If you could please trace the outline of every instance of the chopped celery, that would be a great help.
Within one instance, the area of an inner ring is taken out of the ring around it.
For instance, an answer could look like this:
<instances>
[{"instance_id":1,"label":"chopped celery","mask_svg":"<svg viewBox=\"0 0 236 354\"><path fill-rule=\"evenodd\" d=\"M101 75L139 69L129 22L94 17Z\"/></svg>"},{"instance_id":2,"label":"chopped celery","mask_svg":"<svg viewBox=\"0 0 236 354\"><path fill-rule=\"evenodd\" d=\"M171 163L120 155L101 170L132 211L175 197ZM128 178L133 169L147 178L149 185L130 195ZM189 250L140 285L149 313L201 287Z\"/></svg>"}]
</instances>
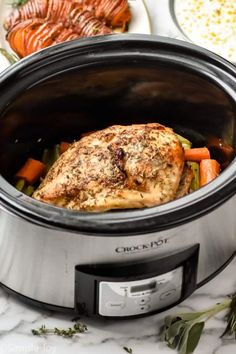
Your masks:
<instances>
[{"instance_id":1,"label":"chopped celery","mask_svg":"<svg viewBox=\"0 0 236 354\"><path fill-rule=\"evenodd\" d=\"M46 167L47 172L51 166L51 153L50 149L44 149L42 157L42 161L45 165Z\"/></svg>"},{"instance_id":2,"label":"chopped celery","mask_svg":"<svg viewBox=\"0 0 236 354\"><path fill-rule=\"evenodd\" d=\"M32 186L30 185L28 186L23 189L23 193L27 195L28 196L32 196L32 195L34 192L35 188Z\"/></svg>"},{"instance_id":3,"label":"chopped celery","mask_svg":"<svg viewBox=\"0 0 236 354\"><path fill-rule=\"evenodd\" d=\"M53 148L49 149L44 149L42 158L42 162L46 165L47 172L59 157L60 155L60 147L59 145L55 145Z\"/></svg>"},{"instance_id":4,"label":"chopped celery","mask_svg":"<svg viewBox=\"0 0 236 354\"><path fill-rule=\"evenodd\" d=\"M176 134L179 140L182 145L183 149L190 149L192 145L192 143L187 139L178 134Z\"/></svg>"},{"instance_id":5,"label":"chopped celery","mask_svg":"<svg viewBox=\"0 0 236 354\"><path fill-rule=\"evenodd\" d=\"M23 179L19 179L16 183L15 188L20 191L22 191L25 185L25 180Z\"/></svg>"},{"instance_id":6,"label":"chopped celery","mask_svg":"<svg viewBox=\"0 0 236 354\"><path fill-rule=\"evenodd\" d=\"M190 166L193 172L194 177L191 183L191 187L190 187L192 191L194 191L200 188L200 168L198 163L196 162L187 162L188 166Z\"/></svg>"},{"instance_id":7,"label":"chopped celery","mask_svg":"<svg viewBox=\"0 0 236 354\"><path fill-rule=\"evenodd\" d=\"M30 196L32 195L35 189L32 185L27 186L24 179L19 179L16 184L15 186L16 188L17 189L27 195Z\"/></svg>"},{"instance_id":8,"label":"chopped celery","mask_svg":"<svg viewBox=\"0 0 236 354\"><path fill-rule=\"evenodd\" d=\"M60 154L60 145L55 145L53 148L53 158L54 162L59 158Z\"/></svg>"}]
</instances>

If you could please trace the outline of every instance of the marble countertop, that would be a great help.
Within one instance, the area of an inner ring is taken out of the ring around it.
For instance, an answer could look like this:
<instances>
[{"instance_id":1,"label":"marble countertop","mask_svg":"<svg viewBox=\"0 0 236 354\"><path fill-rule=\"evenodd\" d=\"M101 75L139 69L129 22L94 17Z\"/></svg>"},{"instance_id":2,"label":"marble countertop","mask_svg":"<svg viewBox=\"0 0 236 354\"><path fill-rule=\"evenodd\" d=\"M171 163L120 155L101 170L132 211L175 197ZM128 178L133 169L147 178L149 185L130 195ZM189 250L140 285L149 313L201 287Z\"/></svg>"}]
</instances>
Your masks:
<instances>
[{"instance_id":1,"label":"marble countertop","mask_svg":"<svg viewBox=\"0 0 236 354\"><path fill-rule=\"evenodd\" d=\"M159 341L159 333L165 316L179 312L199 310L214 305L218 302L223 301L228 294L232 294L236 288L236 259L235 259L225 270L209 283L198 290L193 295L178 306L170 310L163 313L139 319L116 321L82 319L80 320L88 326L88 331L69 339L52 335L45 337L32 336L31 331L32 328L38 328L44 325L49 328L67 328L73 325L72 316L45 311L32 307L26 305L11 296L0 290L0 354L20 353L35 354L112 354L125 354L123 347L132 348L134 354L170 354L175 352L167 347L165 343ZM224 312L211 320L207 324L195 354L236 354L236 341L233 339L219 339L225 327Z\"/></svg>"},{"instance_id":2,"label":"marble countertop","mask_svg":"<svg viewBox=\"0 0 236 354\"><path fill-rule=\"evenodd\" d=\"M175 353L159 340L160 328L166 315L179 312L203 309L223 300L229 294L233 293L236 289L236 258L220 275L197 291L180 305L164 313L135 320L118 321L100 321L84 320L88 327L88 331L70 339L63 338L53 335L46 337L38 337L31 334L31 328L38 328L42 325L49 327L67 328L73 325L71 316L37 309L26 305L11 296L0 290L0 354L16 353L41 354L112 354L120 354L125 353L123 347L132 348L134 354L162 354ZM208 322L195 354L236 354L236 340L219 338L225 327L224 314L221 314ZM176 36L174 24L169 23L169 34L164 29L166 19L155 12L157 0L146 0L146 4L150 14L153 33L164 35ZM163 8L166 7L168 0L158 0L163 2Z\"/></svg>"}]
</instances>

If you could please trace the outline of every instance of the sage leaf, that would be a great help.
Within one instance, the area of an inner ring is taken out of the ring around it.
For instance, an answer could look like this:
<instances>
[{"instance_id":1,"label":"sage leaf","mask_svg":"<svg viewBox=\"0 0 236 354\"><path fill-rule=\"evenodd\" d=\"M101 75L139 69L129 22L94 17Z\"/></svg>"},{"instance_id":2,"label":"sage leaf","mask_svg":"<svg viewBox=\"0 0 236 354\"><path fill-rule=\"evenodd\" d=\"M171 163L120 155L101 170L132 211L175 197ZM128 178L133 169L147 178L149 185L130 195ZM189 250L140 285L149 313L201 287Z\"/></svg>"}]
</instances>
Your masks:
<instances>
[{"instance_id":1,"label":"sage leaf","mask_svg":"<svg viewBox=\"0 0 236 354\"><path fill-rule=\"evenodd\" d=\"M187 345L186 354L190 354L193 353L196 348L198 344L204 328L205 324L204 322L198 322L200 323L196 323L189 331Z\"/></svg>"},{"instance_id":2,"label":"sage leaf","mask_svg":"<svg viewBox=\"0 0 236 354\"><path fill-rule=\"evenodd\" d=\"M165 341L168 340L168 330L172 323L175 319L175 317L171 316L166 316L164 321L164 325L163 325L161 330L160 339L161 341Z\"/></svg>"},{"instance_id":3,"label":"sage leaf","mask_svg":"<svg viewBox=\"0 0 236 354\"><path fill-rule=\"evenodd\" d=\"M167 316L165 319L165 324L166 328L169 328L173 322L177 321L178 319L178 317L171 316Z\"/></svg>"},{"instance_id":4,"label":"sage leaf","mask_svg":"<svg viewBox=\"0 0 236 354\"><path fill-rule=\"evenodd\" d=\"M182 330L183 330L185 326L185 322L183 320L179 320L179 321L172 324L167 332L168 332L168 335L169 339L173 338L179 335L181 331Z\"/></svg>"},{"instance_id":5,"label":"sage leaf","mask_svg":"<svg viewBox=\"0 0 236 354\"><path fill-rule=\"evenodd\" d=\"M191 313L184 313L177 315L184 321L193 321L197 319L203 315L204 315L204 312L193 312Z\"/></svg>"},{"instance_id":6,"label":"sage leaf","mask_svg":"<svg viewBox=\"0 0 236 354\"><path fill-rule=\"evenodd\" d=\"M226 329L222 335L235 335L236 339L236 294L226 299L222 302L215 305L203 311L190 313L182 313L175 316L168 316L165 320L164 330L162 334L162 338L166 341L168 346L173 349L177 349L179 354L192 354L196 348L198 344L204 328L205 322L217 314L224 310L228 309L227 324Z\"/></svg>"},{"instance_id":7,"label":"sage leaf","mask_svg":"<svg viewBox=\"0 0 236 354\"><path fill-rule=\"evenodd\" d=\"M185 326L185 327L181 333L178 339L178 341L177 348L180 354L186 354L187 352L187 348L188 336L189 330L191 327L187 322Z\"/></svg>"}]
</instances>

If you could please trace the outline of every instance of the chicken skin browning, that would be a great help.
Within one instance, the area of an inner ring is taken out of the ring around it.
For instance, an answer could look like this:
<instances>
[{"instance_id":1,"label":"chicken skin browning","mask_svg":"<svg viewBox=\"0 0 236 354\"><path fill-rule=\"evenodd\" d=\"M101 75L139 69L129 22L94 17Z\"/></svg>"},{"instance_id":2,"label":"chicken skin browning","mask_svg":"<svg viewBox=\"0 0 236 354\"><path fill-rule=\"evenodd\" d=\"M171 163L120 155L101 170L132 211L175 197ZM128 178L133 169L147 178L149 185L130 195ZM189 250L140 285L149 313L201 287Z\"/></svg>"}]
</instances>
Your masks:
<instances>
[{"instance_id":1,"label":"chicken skin browning","mask_svg":"<svg viewBox=\"0 0 236 354\"><path fill-rule=\"evenodd\" d=\"M171 129L156 123L125 126L116 125L93 133L72 144L70 148L62 154L49 171L44 180L34 194L34 198L41 201L70 209L93 212L101 212L113 209L120 209L139 208L155 206L175 199L177 194L184 166L184 152L177 136Z\"/></svg>"}]
</instances>

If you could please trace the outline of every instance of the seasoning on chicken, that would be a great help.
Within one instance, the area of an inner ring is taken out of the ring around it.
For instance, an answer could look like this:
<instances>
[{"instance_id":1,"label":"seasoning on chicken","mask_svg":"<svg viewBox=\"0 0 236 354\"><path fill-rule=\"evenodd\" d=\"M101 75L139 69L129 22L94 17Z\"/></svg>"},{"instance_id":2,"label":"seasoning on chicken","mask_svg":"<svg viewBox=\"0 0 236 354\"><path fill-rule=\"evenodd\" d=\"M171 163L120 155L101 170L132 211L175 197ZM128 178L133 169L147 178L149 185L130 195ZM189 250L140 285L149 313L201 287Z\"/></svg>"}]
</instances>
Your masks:
<instances>
[{"instance_id":1,"label":"seasoning on chicken","mask_svg":"<svg viewBox=\"0 0 236 354\"><path fill-rule=\"evenodd\" d=\"M38 200L70 209L97 212L115 209L142 208L158 205L175 199L179 186L184 166L184 155L182 147L176 134L171 129L157 123L126 126L113 126L91 134L72 144L66 152L62 154L49 171L43 182L32 196Z\"/></svg>"}]
</instances>

